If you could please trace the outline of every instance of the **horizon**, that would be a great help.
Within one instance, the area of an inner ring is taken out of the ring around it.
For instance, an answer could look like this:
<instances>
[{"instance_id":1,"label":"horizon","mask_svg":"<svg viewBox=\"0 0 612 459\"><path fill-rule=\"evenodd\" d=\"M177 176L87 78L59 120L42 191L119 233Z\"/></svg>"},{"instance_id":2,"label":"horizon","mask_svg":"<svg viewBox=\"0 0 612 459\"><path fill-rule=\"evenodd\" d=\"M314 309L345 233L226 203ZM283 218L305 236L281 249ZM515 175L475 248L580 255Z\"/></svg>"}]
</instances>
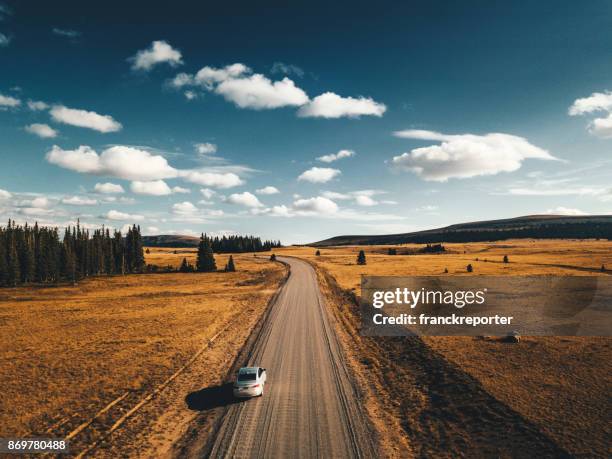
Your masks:
<instances>
[{"instance_id":1,"label":"horizon","mask_svg":"<svg viewBox=\"0 0 612 459\"><path fill-rule=\"evenodd\" d=\"M470 222L538 215L602 216L612 214L612 156L612 39L606 32L612 25L612 4L599 0L579 7L570 2L513 2L510 6L473 1L461 5L445 2L372 5L358 1L349 9L312 2L279 8L244 3L232 8L179 2L175 8L149 7L145 18L139 4L84 5L77 2L0 2L0 154L0 218L62 228L79 220L85 228L141 226L144 235L250 234L289 245L309 243L340 235L399 234ZM315 22L317 35L304 33Z\"/></svg>"}]
</instances>

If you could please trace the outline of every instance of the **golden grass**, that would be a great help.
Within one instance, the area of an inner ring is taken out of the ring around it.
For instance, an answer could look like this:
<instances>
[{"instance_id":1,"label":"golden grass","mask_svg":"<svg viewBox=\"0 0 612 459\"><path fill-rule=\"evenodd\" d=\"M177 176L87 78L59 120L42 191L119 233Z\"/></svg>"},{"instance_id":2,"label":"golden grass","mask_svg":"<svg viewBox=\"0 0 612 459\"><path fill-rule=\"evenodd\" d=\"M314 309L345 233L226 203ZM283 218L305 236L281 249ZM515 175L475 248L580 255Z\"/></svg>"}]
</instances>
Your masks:
<instances>
[{"instance_id":1,"label":"golden grass","mask_svg":"<svg viewBox=\"0 0 612 459\"><path fill-rule=\"evenodd\" d=\"M612 340L608 338L564 337L526 337L517 345L466 337L423 337L428 347L480 383L487 392L536 426L570 453L591 456L605 456L609 446L609 412L611 408L609 394L612 387ZM612 241L534 240L511 240L493 243L444 244L448 253L425 255L387 255L388 246L362 246L320 248L321 256L315 256L316 247L292 247L276 250L276 254L291 255L306 259L333 277L341 288L360 295L360 275L403 276L418 275L611 275L599 272L602 263L612 270ZM358 362L369 351L368 359L379 360L374 365L392 373L400 370L389 365L387 356L375 355L377 347L373 351L354 334L354 344L345 344L345 350ZM387 389L399 394L400 399L376 410L392 412L398 403L411 405L415 390L409 383L412 377L408 373L405 383L397 374L389 379L395 387ZM367 266L356 265L357 253L362 249L366 252ZM356 370L364 375L372 372L372 366ZM404 245L391 247L417 249L423 245ZM472 274L466 272L467 263L475 268ZM502 263L504 254L508 256L510 263ZM400 415L398 424L409 422ZM483 419L482 429L488 429ZM381 382L371 381L373 386ZM422 397L427 399L427 390Z\"/></svg>"},{"instance_id":2,"label":"golden grass","mask_svg":"<svg viewBox=\"0 0 612 459\"><path fill-rule=\"evenodd\" d=\"M234 256L237 273L179 273L99 277L80 282L77 286L27 287L0 290L0 357L3 361L0 376L0 436L29 436L42 433L54 423L67 416L76 416L73 423L82 421L127 390L143 393L161 382L183 364L216 333L239 315L249 317L259 316L282 278L284 270L280 264L268 262L267 257L256 258L247 254ZM195 252L178 249L178 255L167 249L151 249L146 257L148 263L179 265L184 255L194 262ZM218 267L223 269L228 257L222 254L216 257Z\"/></svg>"}]
</instances>

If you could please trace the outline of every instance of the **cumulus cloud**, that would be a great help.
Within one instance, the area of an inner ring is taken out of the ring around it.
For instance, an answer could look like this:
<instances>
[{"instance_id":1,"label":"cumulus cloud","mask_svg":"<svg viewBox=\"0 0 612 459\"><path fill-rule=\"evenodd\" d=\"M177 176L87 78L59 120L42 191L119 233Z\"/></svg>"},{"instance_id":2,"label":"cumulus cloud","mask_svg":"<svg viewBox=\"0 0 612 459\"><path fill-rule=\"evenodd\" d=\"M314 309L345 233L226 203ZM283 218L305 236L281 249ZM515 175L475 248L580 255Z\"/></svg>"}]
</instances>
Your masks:
<instances>
[{"instance_id":1,"label":"cumulus cloud","mask_svg":"<svg viewBox=\"0 0 612 459\"><path fill-rule=\"evenodd\" d=\"M186 194L191 193L191 191L190 189L178 186L176 186L172 187L172 193L177 193Z\"/></svg>"},{"instance_id":2,"label":"cumulus cloud","mask_svg":"<svg viewBox=\"0 0 612 459\"><path fill-rule=\"evenodd\" d=\"M172 194L171 188L162 180L156 180L152 181L133 181L130 187L132 192L139 194L156 196L160 196Z\"/></svg>"},{"instance_id":3,"label":"cumulus cloud","mask_svg":"<svg viewBox=\"0 0 612 459\"><path fill-rule=\"evenodd\" d=\"M318 96L300 108L297 116L304 117L338 118L342 117L357 118L361 116L375 116L380 117L386 112L386 105L375 101L371 98L367 97L360 97L356 98L350 97L343 97L331 92L327 92Z\"/></svg>"},{"instance_id":4,"label":"cumulus cloud","mask_svg":"<svg viewBox=\"0 0 612 459\"><path fill-rule=\"evenodd\" d=\"M208 200L212 198L216 193L215 191L208 188L203 188L199 190L203 197Z\"/></svg>"},{"instance_id":5,"label":"cumulus cloud","mask_svg":"<svg viewBox=\"0 0 612 459\"><path fill-rule=\"evenodd\" d=\"M0 189L0 200L7 200L12 198L12 194L6 190Z\"/></svg>"},{"instance_id":6,"label":"cumulus cloud","mask_svg":"<svg viewBox=\"0 0 612 459\"><path fill-rule=\"evenodd\" d=\"M279 81L273 82L262 74L254 74L253 75L237 78L233 78L225 80L216 87L215 92L221 95L228 101L232 102L240 108L249 108L258 110L263 109L271 109L288 106L300 106L304 104L308 101L308 97L304 91L295 85L293 81L286 77Z\"/></svg>"},{"instance_id":7,"label":"cumulus cloud","mask_svg":"<svg viewBox=\"0 0 612 459\"><path fill-rule=\"evenodd\" d=\"M338 210L338 205L330 199L319 196L307 199L299 199L294 202L292 207L295 212L300 215L310 215L325 214L327 215L336 213Z\"/></svg>"},{"instance_id":8,"label":"cumulus cloud","mask_svg":"<svg viewBox=\"0 0 612 459\"><path fill-rule=\"evenodd\" d=\"M157 40L152 42L149 48L137 52L136 55L129 59L132 63L132 69L148 71L156 65L163 63L166 63L173 67L183 64L181 52L179 50L175 49L168 43L162 40Z\"/></svg>"},{"instance_id":9,"label":"cumulus cloud","mask_svg":"<svg viewBox=\"0 0 612 459\"><path fill-rule=\"evenodd\" d=\"M0 94L0 107L4 107L13 108L17 107L21 104L20 100L11 96L7 96Z\"/></svg>"},{"instance_id":10,"label":"cumulus cloud","mask_svg":"<svg viewBox=\"0 0 612 459\"><path fill-rule=\"evenodd\" d=\"M342 173L340 170L331 168L325 168L313 167L308 170L303 172L297 179L303 181L308 181L312 183L324 183L328 182Z\"/></svg>"},{"instance_id":11,"label":"cumulus cloud","mask_svg":"<svg viewBox=\"0 0 612 459\"><path fill-rule=\"evenodd\" d=\"M245 206L245 207L254 208L263 207L263 205L256 196L246 190L245 192L241 193L236 193L232 194L226 199L228 203Z\"/></svg>"},{"instance_id":12,"label":"cumulus cloud","mask_svg":"<svg viewBox=\"0 0 612 459\"><path fill-rule=\"evenodd\" d=\"M96 183L94 190L99 193L106 194L115 194L124 193L124 189L120 184L116 184L108 182L104 183Z\"/></svg>"},{"instance_id":13,"label":"cumulus cloud","mask_svg":"<svg viewBox=\"0 0 612 459\"><path fill-rule=\"evenodd\" d=\"M96 199L78 196L73 196L71 197L67 197L63 198L61 202L66 205L85 206L91 206L99 204Z\"/></svg>"},{"instance_id":14,"label":"cumulus cloud","mask_svg":"<svg viewBox=\"0 0 612 459\"><path fill-rule=\"evenodd\" d=\"M612 138L612 92L607 91L603 93L593 93L588 97L576 99L568 111L569 116L576 116L588 114L596 112L607 112L607 116L596 118L591 121L588 126L588 131L594 135L603 138Z\"/></svg>"},{"instance_id":15,"label":"cumulus cloud","mask_svg":"<svg viewBox=\"0 0 612 459\"><path fill-rule=\"evenodd\" d=\"M272 186L266 186L264 187L256 190L256 193L260 195L271 195L280 193L280 192L276 187Z\"/></svg>"},{"instance_id":16,"label":"cumulus cloud","mask_svg":"<svg viewBox=\"0 0 612 459\"><path fill-rule=\"evenodd\" d=\"M44 124L35 123L27 126L25 128L26 131L42 138L53 138L57 136L58 132L54 129L49 126L50 125Z\"/></svg>"},{"instance_id":17,"label":"cumulus cloud","mask_svg":"<svg viewBox=\"0 0 612 459\"><path fill-rule=\"evenodd\" d=\"M49 108L48 104L42 101L38 101L28 100L27 103L29 109L33 111L40 111L45 110Z\"/></svg>"},{"instance_id":18,"label":"cumulus cloud","mask_svg":"<svg viewBox=\"0 0 612 459\"><path fill-rule=\"evenodd\" d=\"M195 146L196 150L198 154L203 155L213 154L217 152L217 145L213 143L210 143L206 142L204 143L196 143Z\"/></svg>"},{"instance_id":19,"label":"cumulus cloud","mask_svg":"<svg viewBox=\"0 0 612 459\"><path fill-rule=\"evenodd\" d=\"M52 107L50 114L54 121L74 126L91 129L103 133L115 132L122 129L122 125L109 115L101 115L95 112L70 108L61 105L57 105Z\"/></svg>"},{"instance_id":20,"label":"cumulus cloud","mask_svg":"<svg viewBox=\"0 0 612 459\"><path fill-rule=\"evenodd\" d=\"M194 171L180 171L180 176L189 182L204 186L225 189L241 185L244 183L240 177L237 174L229 172L225 173Z\"/></svg>"},{"instance_id":21,"label":"cumulus cloud","mask_svg":"<svg viewBox=\"0 0 612 459\"><path fill-rule=\"evenodd\" d=\"M413 172L427 181L433 181L444 182L451 178L467 178L485 175L493 175L503 172L510 172L518 170L525 159L556 160L551 154L545 150L530 144L525 138L501 133L492 133L484 135L463 134L459 135L448 135L431 131L411 130L394 132L395 137L435 141L442 142L438 145L417 148L392 158L392 164L399 169Z\"/></svg>"},{"instance_id":22,"label":"cumulus cloud","mask_svg":"<svg viewBox=\"0 0 612 459\"><path fill-rule=\"evenodd\" d=\"M154 155L147 151L127 146L114 146L106 149L99 156L90 146L82 146L74 150L64 150L55 145L46 155L47 161L64 168L83 173L89 173L99 175L105 175L130 180L149 181L176 177L178 174L177 170L170 166L165 158L159 155Z\"/></svg>"},{"instance_id":23,"label":"cumulus cloud","mask_svg":"<svg viewBox=\"0 0 612 459\"><path fill-rule=\"evenodd\" d=\"M355 151L343 149L334 154L330 154L321 156L317 158L315 158L319 161L329 163L336 161L340 159L351 157L355 155Z\"/></svg>"},{"instance_id":24,"label":"cumulus cloud","mask_svg":"<svg viewBox=\"0 0 612 459\"><path fill-rule=\"evenodd\" d=\"M175 203L172 207L172 213L179 215L192 215L198 212L198 208L189 201L183 201L185 202Z\"/></svg>"},{"instance_id":25,"label":"cumulus cloud","mask_svg":"<svg viewBox=\"0 0 612 459\"><path fill-rule=\"evenodd\" d=\"M125 221L129 220L134 221L140 221L144 219L144 216L136 214L130 214L114 210L110 210L105 216L108 220Z\"/></svg>"}]
</instances>

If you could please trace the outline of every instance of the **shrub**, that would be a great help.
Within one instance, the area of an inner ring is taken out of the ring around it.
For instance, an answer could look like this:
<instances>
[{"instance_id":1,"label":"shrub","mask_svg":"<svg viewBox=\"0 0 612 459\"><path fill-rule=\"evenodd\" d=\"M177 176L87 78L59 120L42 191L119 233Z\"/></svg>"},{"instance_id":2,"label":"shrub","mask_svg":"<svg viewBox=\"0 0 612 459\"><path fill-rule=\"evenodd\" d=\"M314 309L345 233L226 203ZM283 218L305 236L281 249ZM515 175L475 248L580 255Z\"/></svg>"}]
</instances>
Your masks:
<instances>
[{"instance_id":1,"label":"shrub","mask_svg":"<svg viewBox=\"0 0 612 459\"><path fill-rule=\"evenodd\" d=\"M507 255L504 255L503 259L503 263L509 263L509 260Z\"/></svg>"},{"instance_id":2,"label":"shrub","mask_svg":"<svg viewBox=\"0 0 612 459\"><path fill-rule=\"evenodd\" d=\"M468 264L466 270L467 268L467 272L469 273L473 272L473 268L471 264Z\"/></svg>"},{"instance_id":3,"label":"shrub","mask_svg":"<svg viewBox=\"0 0 612 459\"><path fill-rule=\"evenodd\" d=\"M360 250L360 251L357 258L357 264L360 265L366 265L366 259L365 252L362 250Z\"/></svg>"},{"instance_id":4,"label":"shrub","mask_svg":"<svg viewBox=\"0 0 612 459\"><path fill-rule=\"evenodd\" d=\"M270 261L276 261L276 255L273 253L270 257Z\"/></svg>"},{"instance_id":5,"label":"shrub","mask_svg":"<svg viewBox=\"0 0 612 459\"><path fill-rule=\"evenodd\" d=\"M320 250L317 250L315 254L315 256L320 256L321 255Z\"/></svg>"},{"instance_id":6,"label":"shrub","mask_svg":"<svg viewBox=\"0 0 612 459\"><path fill-rule=\"evenodd\" d=\"M388 255L397 255L397 249L395 248L389 248L388 251Z\"/></svg>"}]
</instances>

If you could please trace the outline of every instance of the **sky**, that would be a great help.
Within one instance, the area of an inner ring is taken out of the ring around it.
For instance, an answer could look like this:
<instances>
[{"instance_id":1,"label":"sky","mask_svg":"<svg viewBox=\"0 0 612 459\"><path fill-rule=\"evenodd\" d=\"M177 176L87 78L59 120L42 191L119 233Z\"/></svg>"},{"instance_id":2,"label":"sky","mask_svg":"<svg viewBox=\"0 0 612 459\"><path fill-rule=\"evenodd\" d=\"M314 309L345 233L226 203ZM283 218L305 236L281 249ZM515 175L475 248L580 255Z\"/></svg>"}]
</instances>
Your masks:
<instances>
[{"instance_id":1,"label":"sky","mask_svg":"<svg viewBox=\"0 0 612 459\"><path fill-rule=\"evenodd\" d=\"M463 222L541 214L612 214L612 2L599 0L578 4L569 1L511 2L470 1L342 2L231 2L176 2L162 7L146 2L0 2L0 219L63 226L79 221L85 227L140 225L145 234L251 234L288 243L307 243L342 234L378 234L408 232Z\"/></svg>"}]
</instances>

